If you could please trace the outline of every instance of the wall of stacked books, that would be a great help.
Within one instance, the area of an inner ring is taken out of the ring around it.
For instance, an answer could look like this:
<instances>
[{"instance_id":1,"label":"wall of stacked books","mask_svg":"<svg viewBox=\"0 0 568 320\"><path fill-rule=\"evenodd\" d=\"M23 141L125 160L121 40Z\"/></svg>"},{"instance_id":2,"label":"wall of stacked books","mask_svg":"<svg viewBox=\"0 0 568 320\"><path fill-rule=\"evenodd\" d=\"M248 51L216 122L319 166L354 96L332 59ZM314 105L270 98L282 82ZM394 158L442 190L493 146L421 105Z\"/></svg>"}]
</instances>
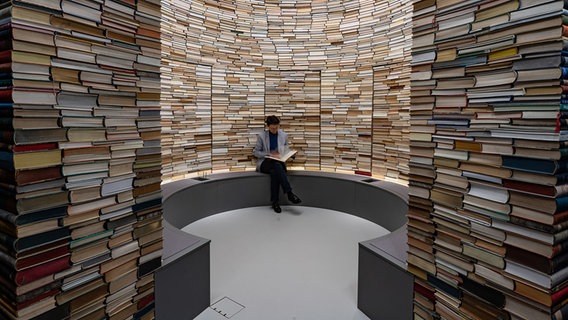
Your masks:
<instances>
[{"instance_id":1,"label":"wall of stacked books","mask_svg":"<svg viewBox=\"0 0 568 320\"><path fill-rule=\"evenodd\" d=\"M161 263L162 238L161 234L160 75L160 2L151 0L126 1L2 1L0 13L0 83L0 299L0 319L133 319L154 319L154 287L153 272Z\"/></svg>"},{"instance_id":2,"label":"wall of stacked books","mask_svg":"<svg viewBox=\"0 0 568 320\"><path fill-rule=\"evenodd\" d=\"M323 170L372 173L376 176L406 180L408 176L408 149L410 90L410 26L412 10L411 3L400 1L297 1L200 1L177 0L162 2L163 70L162 108L164 179L178 179L204 171L243 170L255 169L252 151L257 133L263 130L265 116L271 114L282 116L284 128L290 131L293 145L299 149L298 157L290 165L297 168Z\"/></svg>"},{"instance_id":3,"label":"wall of stacked books","mask_svg":"<svg viewBox=\"0 0 568 320\"><path fill-rule=\"evenodd\" d=\"M408 216L409 270L415 274L415 316L420 319L432 319L439 315L446 319L561 319L567 315L568 276L566 244L568 208L566 180L564 56L566 27L563 23L564 1L442 1L420 0L414 4L413 31L410 154L410 206Z\"/></svg>"}]
</instances>

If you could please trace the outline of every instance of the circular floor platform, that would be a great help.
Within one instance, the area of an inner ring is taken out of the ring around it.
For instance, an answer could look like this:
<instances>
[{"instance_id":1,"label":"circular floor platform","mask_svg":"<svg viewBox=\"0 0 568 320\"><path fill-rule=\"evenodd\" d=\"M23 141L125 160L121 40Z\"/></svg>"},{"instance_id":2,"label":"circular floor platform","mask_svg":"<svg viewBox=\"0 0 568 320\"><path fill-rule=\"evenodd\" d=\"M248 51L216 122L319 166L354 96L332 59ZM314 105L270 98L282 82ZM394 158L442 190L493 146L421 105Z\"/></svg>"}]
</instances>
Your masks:
<instances>
[{"instance_id":1,"label":"circular floor platform","mask_svg":"<svg viewBox=\"0 0 568 320\"><path fill-rule=\"evenodd\" d=\"M358 242L385 235L390 231L367 220L345 213L326 209L298 206L283 206L283 212L277 215L268 207L257 207L240 209L213 215L190 224L181 230L211 240L211 300L213 304L195 319L200 320L219 320L223 319L240 320L365 320L369 319L356 307Z\"/></svg>"}]
</instances>

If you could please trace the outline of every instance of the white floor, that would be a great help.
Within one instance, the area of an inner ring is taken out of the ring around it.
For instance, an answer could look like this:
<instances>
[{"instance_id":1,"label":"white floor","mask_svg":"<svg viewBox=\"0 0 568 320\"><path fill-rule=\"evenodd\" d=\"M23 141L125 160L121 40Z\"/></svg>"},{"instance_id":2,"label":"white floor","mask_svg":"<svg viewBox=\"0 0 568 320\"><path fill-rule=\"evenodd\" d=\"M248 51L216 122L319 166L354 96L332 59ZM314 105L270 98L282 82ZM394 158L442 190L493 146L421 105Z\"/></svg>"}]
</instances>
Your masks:
<instances>
[{"instance_id":1,"label":"white floor","mask_svg":"<svg viewBox=\"0 0 568 320\"><path fill-rule=\"evenodd\" d=\"M369 320L356 306L358 242L371 239L389 233L386 229L368 221L348 214L330 210L298 206L282 206L283 212L277 215L268 207L258 207L235 210L211 216L186 226L183 230L211 240L211 300L213 305L195 319L208 320L364 320Z\"/></svg>"}]
</instances>

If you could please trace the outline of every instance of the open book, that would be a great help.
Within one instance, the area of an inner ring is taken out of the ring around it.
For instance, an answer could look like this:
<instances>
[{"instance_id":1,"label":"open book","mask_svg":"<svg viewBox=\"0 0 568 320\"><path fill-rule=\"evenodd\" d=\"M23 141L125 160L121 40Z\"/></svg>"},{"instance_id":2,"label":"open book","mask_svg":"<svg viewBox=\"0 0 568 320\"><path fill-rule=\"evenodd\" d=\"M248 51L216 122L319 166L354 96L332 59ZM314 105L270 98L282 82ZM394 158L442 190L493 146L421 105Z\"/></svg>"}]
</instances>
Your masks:
<instances>
[{"instance_id":1,"label":"open book","mask_svg":"<svg viewBox=\"0 0 568 320\"><path fill-rule=\"evenodd\" d=\"M287 150L284 152L279 154L279 157L277 157L273 155L268 155L264 157L270 159L271 159L283 162L285 162L291 157L297 153L297 151L293 150Z\"/></svg>"}]
</instances>

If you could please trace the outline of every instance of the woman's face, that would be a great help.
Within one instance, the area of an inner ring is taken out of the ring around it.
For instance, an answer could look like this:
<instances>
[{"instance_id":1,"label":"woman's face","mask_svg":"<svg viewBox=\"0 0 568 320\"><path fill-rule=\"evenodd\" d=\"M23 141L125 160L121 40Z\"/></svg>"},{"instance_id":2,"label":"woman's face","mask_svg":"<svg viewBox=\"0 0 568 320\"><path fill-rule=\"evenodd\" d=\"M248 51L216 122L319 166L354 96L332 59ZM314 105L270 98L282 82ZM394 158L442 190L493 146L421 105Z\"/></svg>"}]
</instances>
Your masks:
<instances>
[{"instance_id":1,"label":"woman's face","mask_svg":"<svg viewBox=\"0 0 568 320\"><path fill-rule=\"evenodd\" d=\"M268 129L270 133L275 134L277 134L278 130L280 126L279 124L270 124L272 125L268 125Z\"/></svg>"}]
</instances>

